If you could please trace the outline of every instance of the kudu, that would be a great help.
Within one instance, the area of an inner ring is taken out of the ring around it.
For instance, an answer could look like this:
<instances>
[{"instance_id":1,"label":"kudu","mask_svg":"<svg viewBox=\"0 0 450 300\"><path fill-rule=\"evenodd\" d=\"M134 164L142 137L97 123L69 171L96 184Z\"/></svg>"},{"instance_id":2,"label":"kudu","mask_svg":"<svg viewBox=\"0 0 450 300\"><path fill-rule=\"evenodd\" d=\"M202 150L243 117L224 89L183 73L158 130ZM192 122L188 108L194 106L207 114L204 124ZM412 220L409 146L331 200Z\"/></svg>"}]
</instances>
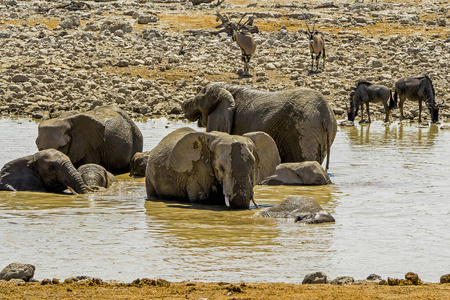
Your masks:
<instances>
[{"instance_id":1,"label":"kudu","mask_svg":"<svg viewBox=\"0 0 450 300\"><path fill-rule=\"evenodd\" d=\"M306 20L306 17L304 16L305 23L307 27L307 34L309 38L309 47L311 55L312 62L311 65L311 71L313 70L314 64L314 53L316 56L316 70L318 70L318 66L320 57L322 56L323 64L323 69L325 66L325 59L326 55L325 50L325 44L323 35L316 30L315 29L315 21L314 21L312 30L311 31Z\"/></svg>"},{"instance_id":2,"label":"kudu","mask_svg":"<svg viewBox=\"0 0 450 300\"><path fill-rule=\"evenodd\" d=\"M385 122L389 122L390 110L395 107L395 103L392 97L392 90L384 85L376 85L369 82L363 81L357 81L356 87L352 87L352 91L350 95L350 109L348 112L348 120L353 121L358 113L359 105L361 108L361 121L365 120L363 117L364 113L363 106L365 103L368 117L368 122L371 122L369 107L369 103L375 103L382 102L385 110Z\"/></svg>"},{"instance_id":3,"label":"kudu","mask_svg":"<svg viewBox=\"0 0 450 300\"><path fill-rule=\"evenodd\" d=\"M232 28L233 32L232 39L240 47L242 55L242 60L244 63L244 73L240 76L245 77L249 77L251 76L248 71L249 69L248 65L250 61L251 57L254 53L256 49L256 44L253 37L250 33L244 31L246 25L254 19L250 17L245 23L241 24L241 22L245 16L245 13L240 19L239 23L232 23Z\"/></svg>"},{"instance_id":4,"label":"kudu","mask_svg":"<svg viewBox=\"0 0 450 300\"><path fill-rule=\"evenodd\" d=\"M426 75L418 77L400 78L395 84L394 101L397 105L397 98L400 99L399 103L401 115L401 119L405 119L404 118L403 106L406 99L414 101L418 101L419 105L419 123L423 121L421 119L422 103L423 100L429 108L432 120L432 124L438 122L439 116L439 107L443 105L444 102L438 104L435 100L435 91L431 79Z\"/></svg>"}]
</instances>

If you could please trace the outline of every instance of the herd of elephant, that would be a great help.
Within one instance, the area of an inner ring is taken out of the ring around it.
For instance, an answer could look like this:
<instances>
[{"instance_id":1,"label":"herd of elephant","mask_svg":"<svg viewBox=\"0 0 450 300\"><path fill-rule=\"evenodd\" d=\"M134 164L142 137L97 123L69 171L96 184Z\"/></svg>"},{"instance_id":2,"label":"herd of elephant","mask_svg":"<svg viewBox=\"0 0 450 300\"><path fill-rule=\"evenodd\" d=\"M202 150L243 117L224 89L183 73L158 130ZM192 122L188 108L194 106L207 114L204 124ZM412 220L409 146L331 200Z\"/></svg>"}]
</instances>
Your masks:
<instances>
[{"instance_id":1,"label":"herd of elephant","mask_svg":"<svg viewBox=\"0 0 450 300\"><path fill-rule=\"evenodd\" d=\"M298 89L275 92L259 91L248 87L217 82L204 86L194 98L186 100L182 105L185 116L189 121L197 121L200 127L206 127L206 133L185 127L176 130L165 136L152 151L143 152L143 137L139 129L126 112L115 106L100 106L88 112L68 111L55 118L44 118L39 125L36 143L39 152L7 163L0 172L0 190L15 191L34 191L62 193L68 189L74 193L88 193L108 186L117 179L112 175L130 172L130 176L145 176L145 183L148 200L158 198L204 204L223 205L239 209L248 209L254 200L253 191L256 184L278 185L282 184L297 185L330 184L330 179L321 164L327 156L326 167L329 166L330 149L337 131L337 122L332 109L320 93L311 89Z\"/></svg>"}]
</instances>

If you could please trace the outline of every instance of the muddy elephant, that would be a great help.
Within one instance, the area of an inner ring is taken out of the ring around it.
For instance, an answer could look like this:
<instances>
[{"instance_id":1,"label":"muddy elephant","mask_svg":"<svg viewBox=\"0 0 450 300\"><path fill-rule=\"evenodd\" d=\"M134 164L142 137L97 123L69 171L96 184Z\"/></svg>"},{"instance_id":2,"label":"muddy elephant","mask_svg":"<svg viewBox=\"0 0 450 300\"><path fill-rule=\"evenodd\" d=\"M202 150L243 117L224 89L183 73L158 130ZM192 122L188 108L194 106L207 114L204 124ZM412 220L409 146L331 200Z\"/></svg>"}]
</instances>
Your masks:
<instances>
[{"instance_id":1,"label":"muddy elephant","mask_svg":"<svg viewBox=\"0 0 450 300\"><path fill-rule=\"evenodd\" d=\"M263 180L260 184L263 185L324 185L331 184L331 181L328 175L320 164L316 161L306 161L298 163L284 163L277 166L275 174L274 174Z\"/></svg>"},{"instance_id":2,"label":"muddy elephant","mask_svg":"<svg viewBox=\"0 0 450 300\"><path fill-rule=\"evenodd\" d=\"M93 190L97 190L110 187L112 183L117 182L117 180L114 175L106 170L103 166L96 164L87 164L80 166L77 170L81 176L85 184L89 189Z\"/></svg>"},{"instance_id":3,"label":"muddy elephant","mask_svg":"<svg viewBox=\"0 0 450 300\"><path fill-rule=\"evenodd\" d=\"M88 191L80 175L67 156L59 151L54 149L47 149L25 157L19 158L7 163L0 171L0 190L13 191L29 191L50 192L61 193L68 188L72 189L75 192L81 194L87 193Z\"/></svg>"},{"instance_id":4,"label":"muddy elephant","mask_svg":"<svg viewBox=\"0 0 450 300\"><path fill-rule=\"evenodd\" d=\"M292 196L274 206L262 210L255 213L256 216L272 218L280 218L293 219L295 223L314 224L330 222L335 222L334 217L329 213L323 210L319 203L311 197L301 196Z\"/></svg>"},{"instance_id":5,"label":"muddy elephant","mask_svg":"<svg viewBox=\"0 0 450 300\"><path fill-rule=\"evenodd\" d=\"M221 131L236 135L241 135L248 132L261 131L268 133L275 141L279 151L282 162L318 161L321 165L326 155L327 157L326 169L329 165L330 149L337 131L337 122L333 111L320 93L311 89L297 89L274 92L261 91L247 87L218 82L206 85L194 98L186 100L182 105L186 118L191 121L198 121L199 126L206 127L206 131Z\"/></svg>"},{"instance_id":6,"label":"muddy elephant","mask_svg":"<svg viewBox=\"0 0 450 300\"><path fill-rule=\"evenodd\" d=\"M132 177L144 177L148 159L150 151L145 151L147 152L138 152L132 157L130 165L130 172L129 176Z\"/></svg>"},{"instance_id":7,"label":"muddy elephant","mask_svg":"<svg viewBox=\"0 0 450 300\"><path fill-rule=\"evenodd\" d=\"M221 132L198 132L190 128L179 128L168 135L150 152L146 172L146 187L148 199L155 197L215 205L226 205L232 208L243 209L248 209L250 202L253 198L253 187L262 180L273 173L280 160L275 143L270 136L262 132L256 132L248 133L243 136L231 135Z\"/></svg>"},{"instance_id":8,"label":"muddy elephant","mask_svg":"<svg viewBox=\"0 0 450 300\"><path fill-rule=\"evenodd\" d=\"M101 165L109 171L113 173L124 173L129 171L130 163L131 159L136 152L141 152L143 145L143 138L141 133L136 125L123 110L114 106L101 106L87 112L70 111L62 114L58 117L44 120L39 124L38 133L36 143L39 150L47 149L51 148L59 150L67 155L75 166L78 167L84 164L93 163Z\"/></svg>"}]
</instances>

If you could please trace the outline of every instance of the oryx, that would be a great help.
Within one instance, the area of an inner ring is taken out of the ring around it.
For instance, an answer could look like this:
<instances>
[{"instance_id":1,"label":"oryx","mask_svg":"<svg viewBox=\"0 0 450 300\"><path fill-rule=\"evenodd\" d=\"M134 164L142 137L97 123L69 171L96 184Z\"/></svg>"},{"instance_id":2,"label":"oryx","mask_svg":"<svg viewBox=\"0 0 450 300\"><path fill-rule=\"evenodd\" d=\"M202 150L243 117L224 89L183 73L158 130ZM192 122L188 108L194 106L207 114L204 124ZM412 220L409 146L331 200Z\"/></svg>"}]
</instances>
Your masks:
<instances>
[{"instance_id":1,"label":"oryx","mask_svg":"<svg viewBox=\"0 0 450 300\"><path fill-rule=\"evenodd\" d=\"M242 19L245 17L245 13L237 24L233 22L232 25L233 34L231 39L236 42L239 47L240 47L242 55L242 60L244 63L244 72L241 77L247 77L252 76L248 72L249 69L248 66L251 56L253 55L256 49L256 44L253 37L250 33L244 31L246 24L253 20L250 16L245 23L241 24Z\"/></svg>"},{"instance_id":2,"label":"oryx","mask_svg":"<svg viewBox=\"0 0 450 300\"><path fill-rule=\"evenodd\" d=\"M318 71L318 67L320 56L322 56L323 64L323 69L325 66L325 56L326 58L325 47L324 39L323 34L316 30L315 29L315 21L314 21L312 30L311 31L306 20L306 17L304 17L305 23L307 27L307 34L309 38L309 47L311 55L312 62L311 67L311 71L313 70L314 62L314 53L316 56L316 68Z\"/></svg>"}]
</instances>

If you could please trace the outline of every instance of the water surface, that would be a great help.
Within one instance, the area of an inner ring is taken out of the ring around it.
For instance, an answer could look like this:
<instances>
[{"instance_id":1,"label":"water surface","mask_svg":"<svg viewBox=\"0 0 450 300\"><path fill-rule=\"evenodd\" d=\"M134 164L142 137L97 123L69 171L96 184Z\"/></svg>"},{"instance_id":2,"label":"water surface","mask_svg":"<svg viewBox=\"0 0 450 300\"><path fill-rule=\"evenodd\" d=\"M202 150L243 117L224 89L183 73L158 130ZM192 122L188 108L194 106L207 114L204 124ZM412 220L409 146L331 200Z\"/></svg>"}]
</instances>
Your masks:
<instances>
[{"instance_id":1,"label":"water surface","mask_svg":"<svg viewBox=\"0 0 450 300\"><path fill-rule=\"evenodd\" d=\"M424 281L438 282L440 276L448 273L450 240L448 236L450 221L449 183L450 163L446 156L450 133L439 129L436 125L421 129L415 124L392 124L386 128L381 122L353 127L340 127L332 149L330 170L334 185L318 187L255 187L255 197L259 204L276 203L291 195L305 195L313 197L336 218L335 224L301 225L283 221L253 218L254 211L231 211L217 207L193 206L172 202L146 202L144 179L132 179L126 174L119 176L119 182L107 191L92 195L61 195L26 192L0 192L0 256L1 268L12 262L33 263L36 267L36 278L65 278L76 275L86 275L129 282L137 278L162 278L172 281L195 280L241 282L282 282L299 283L308 272L323 271L331 278L347 274L361 280L373 272L385 277L403 277L407 271L417 272ZM13 159L36 152L37 123L26 119L0 119L0 166ZM136 123L144 135L144 150L150 150L169 132L183 126L197 127L192 124L159 119Z\"/></svg>"}]
</instances>

